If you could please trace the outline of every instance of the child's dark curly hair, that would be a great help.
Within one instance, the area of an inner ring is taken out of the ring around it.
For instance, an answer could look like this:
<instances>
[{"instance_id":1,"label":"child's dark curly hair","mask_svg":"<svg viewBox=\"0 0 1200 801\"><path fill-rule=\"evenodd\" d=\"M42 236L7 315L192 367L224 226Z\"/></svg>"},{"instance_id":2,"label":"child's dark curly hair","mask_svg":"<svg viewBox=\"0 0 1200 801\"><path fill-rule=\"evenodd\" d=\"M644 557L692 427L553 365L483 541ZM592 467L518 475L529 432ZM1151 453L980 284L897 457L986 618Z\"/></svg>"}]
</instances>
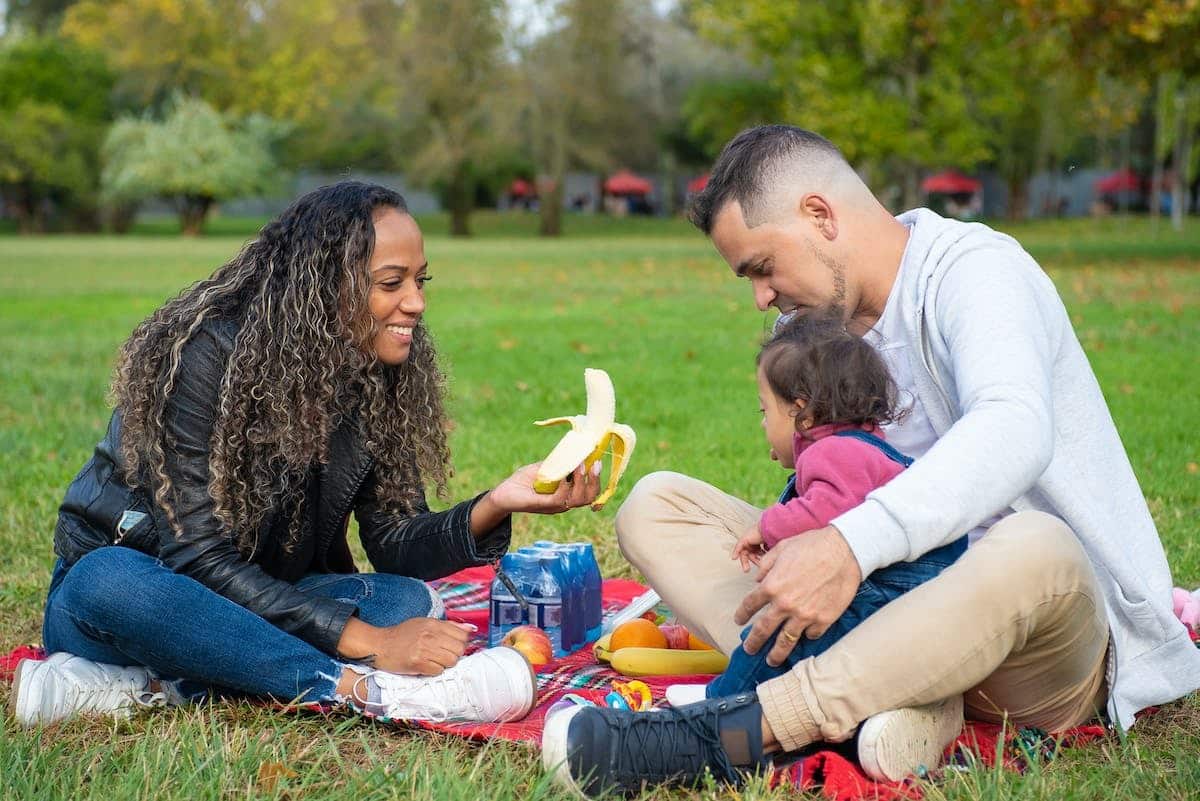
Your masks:
<instances>
[{"instance_id":1,"label":"child's dark curly hair","mask_svg":"<svg viewBox=\"0 0 1200 801\"><path fill-rule=\"evenodd\" d=\"M803 431L802 422L810 419L813 426L837 423L858 425L871 424L880 425L897 420L904 414L898 408L897 389L879 353L862 338L851 333L841 317L816 314L796 316L778 328L764 344L756 360L771 390L778 396L791 401L805 401L805 412L795 418L797 431Z\"/></svg>"}]
</instances>

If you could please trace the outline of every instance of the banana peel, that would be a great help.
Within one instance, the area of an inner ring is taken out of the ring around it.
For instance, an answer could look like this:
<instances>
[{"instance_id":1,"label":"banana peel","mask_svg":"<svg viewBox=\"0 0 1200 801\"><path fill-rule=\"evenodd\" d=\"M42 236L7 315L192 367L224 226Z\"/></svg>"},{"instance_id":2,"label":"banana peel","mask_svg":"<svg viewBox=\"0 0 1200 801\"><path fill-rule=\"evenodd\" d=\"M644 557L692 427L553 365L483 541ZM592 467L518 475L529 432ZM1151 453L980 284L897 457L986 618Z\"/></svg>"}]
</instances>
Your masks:
<instances>
[{"instance_id":1,"label":"banana peel","mask_svg":"<svg viewBox=\"0 0 1200 801\"><path fill-rule=\"evenodd\" d=\"M636 434L630 426L615 422L615 393L609 375L603 369L587 368L584 372L587 401L586 414L558 417L535 421L534 425L543 426L566 424L571 426L543 461L535 478L534 491L543 494L553 494L565 478L581 464L588 470L611 448L613 457L607 486L591 505L592 511L599 511L612 496L636 445Z\"/></svg>"},{"instance_id":2,"label":"banana peel","mask_svg":"<svg viewBox=\"0 0 1200 801\"><path fill-rule=\"evenodd\" d=\"M610 648L610 635L604 635L593 645L593 653L598 661L608 663L618 672L631 677L646 676L712 674L724 672L728 665L728 657L716 650L671 649L638 647L626 647L613 652Z\"/></svg>"}]
</instances>

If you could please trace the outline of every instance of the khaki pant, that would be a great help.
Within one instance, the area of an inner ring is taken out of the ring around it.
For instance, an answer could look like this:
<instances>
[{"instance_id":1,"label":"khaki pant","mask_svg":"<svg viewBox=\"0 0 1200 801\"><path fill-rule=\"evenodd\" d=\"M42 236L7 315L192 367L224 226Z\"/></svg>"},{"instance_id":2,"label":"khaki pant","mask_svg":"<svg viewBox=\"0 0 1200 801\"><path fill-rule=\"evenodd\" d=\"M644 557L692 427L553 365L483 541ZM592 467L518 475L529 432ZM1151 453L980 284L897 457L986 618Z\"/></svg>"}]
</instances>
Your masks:
<instances>
[{"instance_id":1,"label":"khaki pant","mask_svg":"<svg viewBox=\"0 0 1200 801\"><path fill-rule=\"evenodd\" d=\"M929 703L962 693L969 718L998 723L1004 716L1015 722L1057 732L1091 719L1106 703L1105 667L1109 634L1101 595L1091 565L1072 531L1059 519L1036 511L1007 515L945 572L881 609L826 652L797 664L788 674L759 685L758 694L766 719L785 750L795 750L816 740L839 741L851 736L861 721L880 711ZM736 538L758 519L761 510L700 481L675 473L659 472L640 480L615 518L620 549L689 629L728 653L740 643L740 627L732 619L739 602L755 587L754 572L745 575L729 555Z\"/></svg>"}]
</instances>

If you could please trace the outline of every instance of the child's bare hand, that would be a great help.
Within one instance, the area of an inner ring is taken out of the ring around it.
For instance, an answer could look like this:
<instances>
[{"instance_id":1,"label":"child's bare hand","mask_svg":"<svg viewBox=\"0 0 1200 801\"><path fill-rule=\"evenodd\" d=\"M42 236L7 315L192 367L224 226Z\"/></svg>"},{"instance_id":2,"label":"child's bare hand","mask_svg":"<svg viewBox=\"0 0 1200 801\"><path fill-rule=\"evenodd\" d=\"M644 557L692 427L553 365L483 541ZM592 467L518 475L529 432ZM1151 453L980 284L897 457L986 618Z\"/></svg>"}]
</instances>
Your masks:
<instances>
[{"instance_id":1,"label":"child's bare hand","mask_svg":"<svg viewBox=\"0 0 1200 801\"><path fill-rule=\"evenodd\" d=\"M739 561L744 573L749 572L750 564L758 565L761 559L763 551L763 537L756 524L740 537L731 553L731 558Z\"/></svg>"}]
</instances>

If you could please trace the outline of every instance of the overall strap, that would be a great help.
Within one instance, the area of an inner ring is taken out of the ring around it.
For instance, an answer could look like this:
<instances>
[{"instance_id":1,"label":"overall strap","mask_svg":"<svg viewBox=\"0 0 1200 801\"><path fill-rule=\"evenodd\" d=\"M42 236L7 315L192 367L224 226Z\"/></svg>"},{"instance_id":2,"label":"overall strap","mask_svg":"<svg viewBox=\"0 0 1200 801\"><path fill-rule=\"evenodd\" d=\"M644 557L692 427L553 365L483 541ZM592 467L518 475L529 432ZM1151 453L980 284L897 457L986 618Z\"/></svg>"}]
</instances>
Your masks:
<instances>
[{"instance_id":1,"label":"overall strap","mask_svg":"<svg viewBox=\"0 0 1200 801\"><path fill-rule=\"evenodd\" d=\"M783 504L798 496L795 488L796 482L796 474L792 473L788 479L784 489L776 503Z\"/></svg>"},{"instance_id":2,"label":"overall strap","mask_svg":"<svg viewBox=\"0 0 1200 801\"><path fill-rule=\"evenodd\" d=\"M906 467L910 466L915 460L900 452L880 437L859 429L836 432L834 436L853 438L871 444L883 452L889 459Z\"/></svg>"}]
</instances>

